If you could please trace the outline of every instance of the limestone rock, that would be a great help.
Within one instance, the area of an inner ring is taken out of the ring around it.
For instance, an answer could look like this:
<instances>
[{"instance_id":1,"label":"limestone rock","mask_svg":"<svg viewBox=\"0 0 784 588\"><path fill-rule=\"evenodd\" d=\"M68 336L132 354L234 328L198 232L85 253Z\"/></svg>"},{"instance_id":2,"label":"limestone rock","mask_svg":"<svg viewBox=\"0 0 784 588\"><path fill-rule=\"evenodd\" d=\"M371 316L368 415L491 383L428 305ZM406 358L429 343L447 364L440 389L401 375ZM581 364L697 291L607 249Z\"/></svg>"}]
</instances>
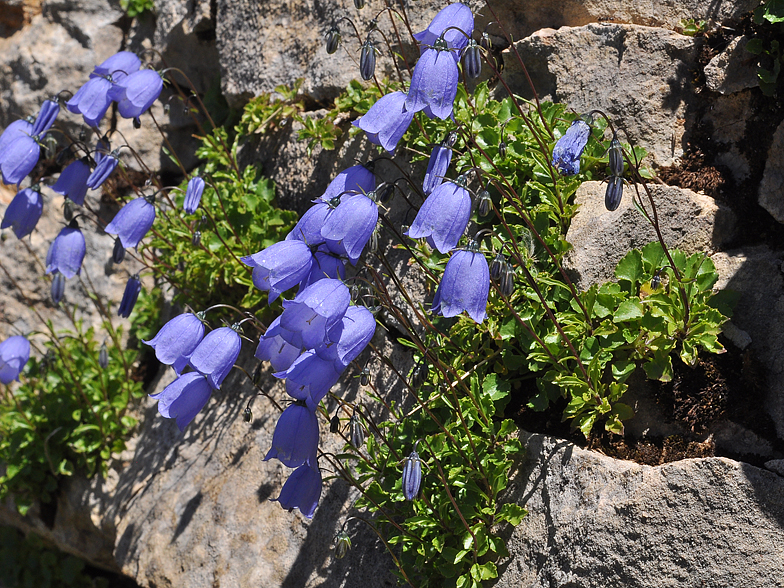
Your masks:
<instances>
[{"instance_id":1,"label":"limestone rock","mask_svg":"<svg viewBox=\"0 0 784 588\"><path fill-rule=\"evenodd\" d=\"M689 108L694 100L692 81L700 40L662 29L630 25L590 24L582 27L540 30L515 44L541 98L563 103L576 112L585 113L595 109L603 110L625 134L632 143L643 147L649 152L651 164L662 166L671 165L683 152L692 115ZM509 48L503 53L506 66L504 77L513 91L527 97L533 96L518 60ZM499 85L499 94L504 88Z\"/></svg>"},{"instance_id":2,"label":"limestone rock","mask_svg":"<svg viewBox=\"0 0 784 588\"><path fill-rule=\"evenodd\" d=\"M567 266L578 274L581 288L613 279L615 265L631 248L639 248L656 239L656 234L649 222L635 209L631 197L634 186L624 187L624 197L619 208L612 212L607 211L604 205L605 184L593 181L583 183L576 193L576 202L581 206L570 227L566 237L574 247L567 260ZM735 219L731 211L708 197L686 189L655 184L649 184L656 205L664 239L668 246L683 249L689 253L711 250L730 240L734 233Z\"/></svg>"},{"instance_id":3,"label":"limestone rock","mask_svg":"<svg viewBox=\"0 0 784 588\"><path fill-rule=\"evenodd\" d=\"M763 177L760 184L758 200L760 205L764 208L780 223L784 223L784 122L776 130L770 147Z\"/></svg>"},{"instance_id":4,"label":"limestone rock","mask_svg":"<svg viewBox=\"0 0 784 588\"><path fill-rule=\"evenodd\" d=\"M780 549L784 536L780 523L784 515L784 479L771 472L724 458L689 459L654 467L615 460L542 435L525 435L527 454L520 468L514 471L506 500L525 504L530 514L510 533L508 548L512 556L498 566L501 571L496 587L574 588L578 587L623 586L627 588L658 586L690 588L697 586L776 586L784 573L784 559Z\"/></svg>"},{"instance_id":5,"label":"limestone rock","mask_svg":"<svg viewBox=\"0 0 784 588\"><path fill-rule=\"evenodd\" d=\"M744 50L748 39L745 35L732 40L725 50L716 56L706 65L704 70L707 87L711 90L724 94L734 93L744 89L758 87L759 81L756 70L756 64L749 59L750 54Z\"/></svg>"}]
</instances>

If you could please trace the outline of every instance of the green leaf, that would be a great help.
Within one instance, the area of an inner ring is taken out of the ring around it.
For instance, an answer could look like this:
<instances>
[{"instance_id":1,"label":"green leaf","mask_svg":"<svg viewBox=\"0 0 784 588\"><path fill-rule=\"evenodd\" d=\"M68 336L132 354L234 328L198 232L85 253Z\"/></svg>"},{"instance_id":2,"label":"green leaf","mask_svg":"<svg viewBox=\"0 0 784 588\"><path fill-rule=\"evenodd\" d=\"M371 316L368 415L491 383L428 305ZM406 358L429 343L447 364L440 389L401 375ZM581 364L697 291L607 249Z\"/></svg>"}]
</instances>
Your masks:
<instances>
[{"instance_id":1,"label":"green leaf","mask_svg":"<svg viewBox=\"0 0 784 588\"><path fill-rule=\"evenodd\" d=\"M500 378L498 374L492 373L485 378L482 388L484 394L488 395L493 401L508 397L511 388L509 382Z\"/></svg>"},{"instance_id":2,"label":"green leaf","mask_svg":"<svg viewBox=\"0 0 784 588\"><path fill-rule=\"evenodd\" d=\"M630 299L622 302L616 311L613 316L613 322L616 323L633 320L640 318L644 315L644 310L641 303L638 299Z\"/></svg>"},{"instance_id":3,"label":"green leaf","mask_svg":"<svg viewBox=\"0 0 784 588\"><path fill-rule=\"evenodd\" d=\"M509 523L513 526L517 526L528 513L526 509L514 503L506 503L501 505L495 518L500 521L504 521Z\"/></svg>"},{"instance_id":4,"label":"green leaf","mask_svg":"<svg viewBox=\"0 0 784 588\"><path fill-rule=\"evenodd\" d=\"M623 257L616 267L615 271L615 275L618 279L629 283L629 292L634 294L637 286L642 279L643 275L642 258L640 251L636 250L631 250Z\"/></svg>"},{"instance_id":5,"label":"green leaf","mask_svg":"<svg viewBox=\"0 0 784 588\"><path fill-rule=\"evenodd\" d=\"M758 38L752 38L747 42L745 46L745 50L755 55L760 55L763 51L763 43L762 39Z\"/></svg>"}]
</instances>

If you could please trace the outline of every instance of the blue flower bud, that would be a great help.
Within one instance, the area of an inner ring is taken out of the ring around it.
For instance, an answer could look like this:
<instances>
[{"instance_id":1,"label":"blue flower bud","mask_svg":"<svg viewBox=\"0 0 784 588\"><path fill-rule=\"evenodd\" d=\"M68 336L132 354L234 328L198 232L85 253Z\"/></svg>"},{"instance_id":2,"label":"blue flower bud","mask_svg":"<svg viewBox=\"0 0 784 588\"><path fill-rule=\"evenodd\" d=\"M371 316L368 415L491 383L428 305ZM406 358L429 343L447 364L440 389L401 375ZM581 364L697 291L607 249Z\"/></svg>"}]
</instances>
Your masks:
<instances>
[{"instance_id":1,"label":"blue flower bud","mask_svg":"<svg viewBox=\"0 0 784 588\"><path fill-rule=\"evenodd\" d=\"M205 185L204 180L200 177L197 176L190 179L188 183L183 204L183 209L186 214L193 214L197 209L201 200Z\"/></svg>"},{"instance_id":2,"label":"blue flower bud","mask_svg":"<svg viewBox=\"0 0 784 588\"><path fill-rule=\"evenodd\" d=\"M154 222L156 214L154 205L145 197L139 197L124 205L109 224L104 229L107 234L118 236L124 248L137 247L142 238L148 233Z\"/></svg>"},{"instance_id":3,"label":"blue flower bud","mask_svg":"<svg viewBox=\"0 0 784 588\"><path fill-rule=\"evenodd\" d=\"M0 225L0 229L11 227L17 238L21 239L32 233L42 214L43 208L43 199L39 191L31 188L27 188L18 192L6 209L2 222Z\"/></svg>"},{"instance_id":4,"label":"blue flower bud","mask_svg":"<svg viewBox=\"0 0 784 588\"><path fill-rule=\"evenodd\" d=\"M410 501L415 499L418 495L422 477L421 468L421 461L417 452L413 450L410 455L405 460L402 478L402 490L405 499Z\"/></svg>"},{"instance_id":5,"label":"blue flower bud","mask_svg":"<svg viewBox=\"0 0 784 588\"><path fill-rule=\"evenodd\" d=\"M86 182L87 187L94 190L100 187L112 173L116 168L119 163L119 158L117 153L114 151L100 159L95 168L88 178Z\"/></svg>"},{"instance_id":6,"label":"blue flower bud","mask_svg":"<svg viewBox=\"0 0 784 588\"><path fill-rule=\"evenodd\" d=\"M122 244L121 240L119 238L115 238L114 243L112 255L112 260L114 264L120 264L123 260L125 256L125 249Z\"/></svg>"},{"instance_id":7,"label":"blue flower bud","mask_svg":"<svg viewBox=\"0 0 784 588\"><path fill-rule=\"evenodd\" d=\"M329 30L326 35L326 50L328 54L334 54L338 50L340 43L341 39L341 35L337 27L333 26Z\"/></svg>"},{"instance_id":8,"label":"blue flower bud","mask_svg":"<svg viewBox=\"0 0 784 588\"><path fill-rule=\"evenodd\" d=\"M499 289L502 296L509 297L514 291L514 281L515 271L513 266L508 262L506 262L499 280Z\"/></svg>"},{"instance_id":9,"label":"blue flower bud","mask_svg":"<svg viewBox=\"0 0 784 588\"><path fill-rule=\"evenodd\" d=\"M475 40L471 38L464 52L464 71L467 78L472 79L478 78L481 73L482 61L481 49Z\"/></svg>"},{"instance_id":10,"label":"blue flower bud","mask_svg":"<svg viewBox=\"0 0 784 588\"><path fill-rule=\"evenodd\" d=\"M623 194L623 178L619 176L612 176L609 180L605 196L605 206L608 211L615 211L619 206L621 202Z\"/></svg>"},{"instance_id":11,"label":"blue flower bud","mask_svg":"<svg viewBox=\"0 0 784 588\"><path fill-rule=\"evenodd\" d=\"M118 310L118 316L125 318L129 317L135 305L141 290L141 284L138 273L129 278Z\"/></svg>"},{"instance_id":12,"label":"blue flower bud","mask_svg":"<svg viewBox=\"0 0 784 588\"><path fill-rule=\"evenodd\" d=\"M30 345L28 340L24 336L16 335L9 338L0 343L0 382L7 384L19 379L20 373L29 359L30 351Z\"/></svg>"},{"instance_id":13,"label":"blue flower bud","mask_svg":"<svg viewBox=\"0 0 784 588\"><path fill-rule=\"evenodd\" d=\"M558 141L553 149L552 164L562 175L574 175L579 173L580 165L580 158L590 136L591 130L589 125L583 119L579 118L574 121L566 132Z\"/></svg>"},{"instance_id":14,"label":"blue flower bud","mask_svg":"<svg viewBox=\"0 0 784 588\"><path fill-rule=\"evenodd\" d=\"M427 196L437 187L441 185L443 182L452 158L452 150L448 144L451 133L441 145L436 146L433 150L430 157L423 183L423 190Z\"/></svg>"},{"instance_id":15,"label":"blue flower bud","mask_svg":"<svg viewBox=\"0 0 784 588\"><path fill-rule=\"evenodd\" d=\"M368 37L361 47L360 62L360 74L363 80L372 80L375 72L376 58L376 50L374 42Z\"/></svg>"},{"instance_id":16,"label":"blue flower bud","mask_svg":"<svg viewBox=\"0 0 784 588\"><path fill-rule=\"evenodd\" d=\"M65 168L56 182L52 187L53 191L65 196L78 205L83 205L85 196L87 191L87 181L91 174L91 170L85 158L74 161Z\"/></svg>"},{"instance_id":17,"label":"blue flower bud","mask_svg":"<svg viewBox=\"0 0 784 588\"><path fill-rule=\"evenodd\" d=\"M60 108L59 102L49 100L44 101L44 102L33 126L31 134L38 137L43 137L48 131L54 123Z\"/></svg>"},{"instance_id":18,"label":"blue flower bud","mask_svg":"<svg viewBox=\"0 0 784 588\"><path fill-rule=\"evenodd\" d=\"M341 559L345 557L351 547L351 540L348 534L344 531L340 531L336 536L334 540L335 544L334 551L334 559Z\"/></svg>"},{"instance_id":19,"label":"blue flower bud","mask_svg":"<svg viewBox=\"0 0 784 588\"><path fill-rule=\"evenodd\" d=\"M337 411L336 413L330 420L330 433L334 434L338 432L340 428L340 421Z\"/></svg>"},{"instance_id":20,"label":"blue flower bud","mask_svg":"<svg viewBox=\"0 0 784 588\"><path fill-rule=\"evenodd\" d=\"M608 160L610 172L613 176L622 176L624 169L624 160L622 147L620 142L615 135L613 136L608 153Z\"/></svg>"},{"instance_id":21,"label":"blue flower bud","mask_svg":"<svg viewBox=\"0 0 784 588\"><path fill-rule=\"evenodd\" d=\"M364 443L365 435L365 429L358 415L355 412L351 417L349 423L349 441L354 449L359 450Z\"/></svg>"},{"instance_id":22,"label":"blue flower bud","mask_svg":"<svg viewBox=\"0 0 784 588\"><path fill-rule=\"evenodd\" d=\"M51 287L51 297L54 304L57 305L61 301L65 291L66 279L64 275L58 271L53 272L53 277Z\"/></svg>"},{"instance_id":23,"label":"blue flower bud","mask_svg":"<svg viewBox=\"0 0 784 588\"><path fill-rule=\"evenodd\" d=\"M98 358L99 366L103 369L107 369L109 361L108 349L105 342L103 342L99 350L99 360Z\"/></svg>"},{"instance_id":24,"label":"blue flower bud","mask_svg":"<svg viewBox=\"0 0 784 588\"><path fill-rule=\"evenodd\" d=\"M488 215L492 209L492 200L490 195L487 190L483 190L479 192L478 196L477 213L479 217L484 217Z\"/></svg>"}]
</instances>

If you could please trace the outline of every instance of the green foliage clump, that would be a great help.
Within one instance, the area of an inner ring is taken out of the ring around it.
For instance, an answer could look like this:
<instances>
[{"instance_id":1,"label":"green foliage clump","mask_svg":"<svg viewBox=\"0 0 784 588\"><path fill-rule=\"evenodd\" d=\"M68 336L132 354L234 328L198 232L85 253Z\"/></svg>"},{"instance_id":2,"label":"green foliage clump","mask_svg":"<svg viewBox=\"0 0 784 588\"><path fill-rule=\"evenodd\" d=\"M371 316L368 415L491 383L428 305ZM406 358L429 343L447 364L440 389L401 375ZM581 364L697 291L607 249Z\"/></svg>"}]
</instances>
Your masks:
<instances>
[{"instance_id":1,"label":"green foliage clump","mask_svg":"<svg viewBox=\"0 0 784 588\"><path fill-rule=\"evenodd\" d=\"M104 578L92 578L85 573L85 562L71 555L46 547L38 536L32 534L26 537L20 532L10 527L0 526L0 584L9 588L108 588L109 582Z\"/></svg>"},{"instance_id":2,"label":"green foliage clump","mask_svg":"<svg viewBox=\"0 0 784 588\"><path fill-rule=\"evenodd\" d=\"M127 15L132 18L136 17L146 12L154 13L154 0L120 0L120 5Z\"/></svg>"},{"instance_id":3,"label":"green foliage clump","mask_svg":"<svg viewBox=\"0 0 784 588\"><path fill-rule=\"evenodd\" d=\"M750 53L759 57L757 73L761 90L767 96L774 96L777 90L783 57L780 40L784 27L784 0L768 0L756 8L753 13L753 22L757 27L757 34L746 43L745 50Z\"/></svg>"},{"instance_id":4,"label":"green foliage clump","mask_svg":"<svg viewBox=\"0 0 784 588\"><path fill-rule=\"evenodd\" d=\"M31 357L25 369L23 381L17 386L4 386L4 393L0 403L0 462L5 463L5 472L0 478L0 500L12 495L20 513L25 514L36 498L45 503L53 500L58 486L58 478L79 472L89 477L99 473L105 475L111 454L125 450L125 441L137 422L127 413L131 399L143 396L142 384L134 379L134 364L138 352L134 349L123 349L117 345L121 340L123 331L106 321L103 326L110 333L111 341L106 343L109 360L107 368L100 368L99 356L102 343L97 339L93 327L86 329L77 321L73 331L55 333L52 324L48 325L52 338L46 343L42 358Z\"/></svg>"}]
</instances>

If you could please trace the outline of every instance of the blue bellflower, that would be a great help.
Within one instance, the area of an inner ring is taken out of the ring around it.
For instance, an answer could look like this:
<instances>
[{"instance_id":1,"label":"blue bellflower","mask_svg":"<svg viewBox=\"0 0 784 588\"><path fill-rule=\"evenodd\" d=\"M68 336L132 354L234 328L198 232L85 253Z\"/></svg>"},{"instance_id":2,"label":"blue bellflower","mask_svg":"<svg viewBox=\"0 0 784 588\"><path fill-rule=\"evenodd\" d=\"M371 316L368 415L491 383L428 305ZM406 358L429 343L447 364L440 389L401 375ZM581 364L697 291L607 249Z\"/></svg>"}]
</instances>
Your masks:
<instances>
[{"instance_id":1,"label":"blue bellflower","mask_svg":"<svg viewBox=\"0 0 784 588\"><path fill-rule=\"evenodd\" d=\"M218 389L232 368L238 357L241 350L241 340L237 332L229 327L220 327L210 332L196 347L189 357L189 365L205 376L212 387Z\"/></svg>"},{"instance_id":2,"label":"blue bellflower","mask_svg":"<svg viewBox=\"0 0 784 588\"><path fill-rule=\"evenodd\" d=\"M68 280L80 272L82 262L86 252L86 245L84 237L75 220L68 226L63 228L51 244L46 257L46 273L59 272Z\"/></svg>"},{"instance_id":3,"label":"blue bellflower","mask_svg":"<svg viewBox=\"0 0 784 588\"><path fill-rule=\"evenodd\" d=\"M159 393L150 395L151 398L158 400L158 412L165 418L174 418L180 431L184 430L207 403L210 397L213 388L204 376L197 372L190 372L180 376Z\"/></svg>"},{"instance_id":4,"label":"blue bellflower","mask_svg":"<svg viewBox=\"0 0 784 588\"><path fill-rule=\"evenodd\" d=\"M267 302L272 303L283 292L297 285L309 275L313 261L313 257L309 246L305 242L298 240L284 240L250 256L242 257L241 261L254 269L252 277L254 284L259 290L270 292Z\"/></svg>"},{"instance_id":5,"label":"blue bellflower","mask_svg":"<svg viewBox=\"0 0 784 588\"><path fill-rule=\"evenodd\" d=\"M375 190L375 176L368 168L363 165L355 165L339 173L330 183L321 198L324 202L329 202L334 198L342 196L347 192L362 193L367 193Z\"/></svg>"},{"instance_id":6,"label":"blue bellflower","mask_svg":"<svg viewBox=\"0 0 784 588\"><path fill-rule=\"evenodd\" d=\"M295 239L303 241L310 246L316 246L322 244L325 240L321 234L321 229L334 210L333 206L322 200L318 199L313 201L314 205L305 212L294 227L286 237L286 241Z\"/></svg>"},{"instance_id":7,"label":"blue bellflower","mask_svg":"<svg viewBox=\"0 0 784 588\"><path fill-rule=\"evenodd\" d=\"M349 305L350 299L349 289L339 280L325 278L314 283L300 291L294 300L290 301L283 300L284 311L281 315L280 326L280 333L290 344L303 349L313 349L324 343L328 331L342 319Z\"/></svg>"},{"instance_id":8,"label":"blue bellflower","mask_svg":"<svg viewBox=\"0 0 784 588\"><path fill-rule=\"evenodd\" d=\"M454 317L465 310L476 323L480 323L486 318L486 310L490 281L488 264L484 255L478 251L473 251L471 246L468 250L456 251L449 260L445 268L442 279L437 289L432 305L432 311L440 313L445 317Z\"/></svg>"},{"instance_id":9,"label":"blue bellflower","mask_svg":"<svg viewBox=\"0 0 784 588\"><path fill-rule=\"evenodd\" d=\"M378 221L378 205L362 193L342 198L343 199L323 226L321 233L329 250L338 255L345 255L355 266Z\"/></svg>"},{"instance_id":10,"label":"blue bellflower","mask_svg":"<svg viewBox=\"0 0 784 588\"><path fill-rule=\"evenodd\" d=\"M9 143L3 152L0 162L0 169L4 183L19 185L24 178L31 172L39 160L40 154L40 146L36 140L30 136L23 135L18 137Z\"/></svg>"},{"instance_id":11,"label":"blue bellflower","mask_svg":"<svg viewBox=\"0 0 784 588\"><path fill-rule=\"evenodd\" d=\"M457 62L446 48L444 43L437 41L434 49L426 49L415 66L405 104L406 110L416 113L424 109L427 116L431 118L436 117L443 120L449 118L452 114L459 78L459 73Z\"/></svg>"},{"instance_id":12,"label":"blue bellflower","mask_svg":"<svg viewBox=\"0 0 784 588\"><path fill-rule=\"evenodd\" d=\"M129 75L139 70L141 63L137 56L129 52L119 52L106 60L95 68L89 79L66 104L66 108L71 112L82 115L86 123L92 127L98 127L112 100L109 95L114 83L120 82Z\"/></svg>"},{"instance_id":13,"label":"blue bellflower","mask_svg":"<svg viewBox=\"0 0 784 588\"><path fill-rule=\"evenodd\" d=\"M292 397L300 401L305 401L308 408L315 411L320 401L339 380L341 372L335 369L334 362L321 359L312 349L302 353L285 372L278 372L273 374L276 378L286 379L286 392Z\"/></svg>"},{"instance_id":14,"label":"blue bellflower","mask_svg":"<svg viewBox=\"0 0 784 588\"><path fill-rule=\"evenodd\" d=\"M115 83L108 93L108 97L118 103L118 112L124 118L138 118L142 113L146 112L159 96L163 87L163 80L160 74L153 70L146 69L134 72L124 77L119 81L115 80Z\"/></svg>"},{"instance_id":15,"label":"blue bellflower","mask_svg":"<svg viewBox=\"0 0 784 588\"><path fill-rule=\"evenodd\" d=\"M341 372L362 352L374 335L376 324L373 314L366 307L353 305L348 308L338 328L333 328L327 336L329 341L315 349L316 354L322 359L335 362L336 371Z\"/></svg>"},{"instance_id":16,"label":"blue bellflower","mask_svg":"<svg viewBox=\"0 0 784 588\"><path fill-rule=\"evenodd\" d=\"M31 135L35 137L43 138L54 123L59 112L60 106L58 102L51 100L45 100L32 127Z\"/></svg>"},{"instance_id":17,"label":"blue bellflower","mask_svg":"<svg viewBox=\"0 0 784 588\"><path fill-rule=\"evenodd\" d=\"M435 188L424 202L407 233L410 238L430 238L436 249L442 253L447 253L456 247L466 228L470 218L471 210L471 198L467 189L453 182L446 182Z\"/></svg>"},{"instance_id":18,"label":"blue bellflower","mask_svg":"<svg viewBox=\"0 0 784 588\"><path fill-rule=\"evenodd\" d=\"M574 121L566 132L557 142L553 150L552 160L552 164L563 175L574 175L579 173L580 165L580 158L590 136L591 130L589 125L583 120L579 118Z\"/></svg>"},{"instance_id":19,"label":"blue bellflower","mask_svg":"<svg viewBox=\"0 0 784 588\"><path fill-rule=\"evenodd\" d=\"M325 245L321 245L313 255L313 262L309 274L304 278L300 284L300 288L303 289L319 280L326 278L338 279L342 281L345 277L345 264L344 260L329 251Z\"/></svg>"},{"instance_id":20,"label":"blue bellflower","mask_svg":"<svg viewBox=\"0 0 784 588\"><path fill-rule=\"evenodd\" d=\"M200 203L205 187L205 182L201 177L195 176L188 181L186 192L183 204L183 209L186 214L193 214L197 209Z\"/></svg>"},{"instance_id":21,"label":"blue bellflower","mask_svg":"<svg viewBox=\"0 0 784 588\"><path fill-rule=\"evenodd\" d=\"M42 214L43 208L43 200L39 191L31 188L27 188L18 192L14 198L6 209L2 223L0 225L0 229L11 227L18 239L21 239L30 234L31 234Z\"/></svg>"},{"instance_id":22,"label":"blue bellflower","mask_svg":"<svg viewBox=\"0 0 784 588\"><path fill-rule=\"evenodd\" d=\"M72 161L62 172L56 183L52 187L53 191L65 196L78 205L83 205L85 196L87 191L87 181L91 173L88 163L83 159Z\"/></svg>"},{"instance_id":23,"label":"blue bellflower","mask_svg":"<svg viewBox=\"0 0 784 588\"><path fill-rule=\"evenodd\" d=\"M262 361L269 361L275 371L280 372L286 371L299 356L301 352L300 349L287 343L280 335L271 335L264 334L260 339L255 355L256 358ZM268 327L268 333L274 331L279 325L280 317L277 317Z\"/></svg>"},{"instance_id":24,"label":"blue bellflower","mask_svg":"<svg viewBox=\"0 0 784 588\"><path fill-rule=\"evenodd\" d=\"M311 466L311 462L315 462L315 458L296 469L289 477L285 483L277 500L283 508L291 511L295 508L299 508L300 512L308 519L312 518L320 498L322 487L322 477L317 464Z\"/></svg>"},{"instance_id":25,"label":"blue bellflower","mask_svg":"<svg viewBox=\"0 0 784 588\"><path fill-rule=\"evenodd\" d=\"M111 153L102 156L99 161L96 156L97 165L88 178L86 184L90 189L95 190L99 188L113 172L119 164L119 156L117 152L113 151Z\"/></svg>"},{"instance_id":26,"label":"blue bellflower","mask_svg":"<svg viewBox=\"0 0 784 588\"><path fill-rule=\"evenodd\" d=\"M137 301L141 288L141 284L138 273L130 277L127 283L118 311L118 316L125 318L129 317Z\"/></svg>"},{"instance_id":27,"label":"blue bellflower","mask_svg":"<svg viewBox=\"0 0 784 588\"><path fill-rule=\"evenodd\" d=\"M264 459L266 461L275 457L288 467L296 468L304 464L310 458L316 455L319 437L318 423L315 412L300 403L293 403L287 407L281 415L276 425L272 441L272 446Z\"/></svg>"},{"instance_id":28,"label":"blue bellflower","mask_svg":"<svg viewBox=\"0 0 784 588\"><path fill-rule=\"evenodd\" d=\"M423 183L423 190L427 196L438 186L442 184L450 164L452 156L452 146L454 143L451 134L439 145L435 146L431 154Z\"/></svg>"},{"instance_id":29,"label":"blue bellflower","mask_svg":"<svg viewBox=\"0 0 784 588\"><path fill-rule=\"evenodd\" d=\"M394 151L397 144L407 130L416 112L405 108L407 96L402 92L393 92L381 97L371 108L367 113L352 123L366 132L367 139L372 143L380 146L390 153Z\"/></svg>"},{"instance_id":30,"label":"blue bellflower","mask_svg":"<svg viewBox=\"0 0 784 588\"><path fill-rule=\"evenodd\" d=\"M27 120L21 119L13 122L5 129L0 137L0 163L3 158L3 153L10 143L18 138L32 135L33 124Z\"/></svg>"},{"instance_id":31,"label":"blue bellflower","mask_svg":"<svg viewBox=\"0 0 784 588\"><path fill-rule=\"evenodd\" d=\"M155 218L155 207L146 197L139 197L124 205L109 224L104 228L107 234L118 236L124 248L136 247L153 225Z\"/></svg>"},{"instance_id":32,"label":"blue bellflower","mask_svg":"<svg viewBox=\"0 0 784 588\"><path fill-rule=\"evenodd\" d=\"M121 51L108 58L99 65L95 67L89 77L92 78L111 75L114 81L121 81L124 77L133 73L139 70L141 66L141 61L137 55L131 52L125 51Z\"/></svg>"},{"instance_id":33,"label":"blue bellflower","mask_svg":"<svg viewBox=\"0 0 784 588\"><path fill-rule=\"evenodd\" d=\"M468 39L472 36L474 25L474 19L470 8L465 4L458 2L449 5L439 11L425 30L419 33L414 34L414 38L420 43L421 54L425 52L428 47L433 47L441 36L447 43L453 57L457 61L462 50L468 43ZM455 27L447 31L451 27Z\"/></svg>"},{"instance_id":34,"label":"blue bellflower","mask_svg":"<svg viewBox=\"0 0 784 588\"><path fill-rule=\"evenodd\" d=\"M161 363L172 366L179 376L183 369L187 366L189 357L204 337L204 326L199 317L191 313L183 313L172 319L163 326L152 340L143 342L154 349L156 357Z\"/></svg>"},{"instance_id":35,"label":"blue bellflower","mask_svg":"<svg viewBox=\"0 0 784 588\"><path fill-rule=\"evenodd\" d=\"M19 375L29 359L30 351L30 345L28 340L24 336L17 335L9 338L0 343L0 382L7 384L19 379Z\"/></svg>"}]
</instances>

